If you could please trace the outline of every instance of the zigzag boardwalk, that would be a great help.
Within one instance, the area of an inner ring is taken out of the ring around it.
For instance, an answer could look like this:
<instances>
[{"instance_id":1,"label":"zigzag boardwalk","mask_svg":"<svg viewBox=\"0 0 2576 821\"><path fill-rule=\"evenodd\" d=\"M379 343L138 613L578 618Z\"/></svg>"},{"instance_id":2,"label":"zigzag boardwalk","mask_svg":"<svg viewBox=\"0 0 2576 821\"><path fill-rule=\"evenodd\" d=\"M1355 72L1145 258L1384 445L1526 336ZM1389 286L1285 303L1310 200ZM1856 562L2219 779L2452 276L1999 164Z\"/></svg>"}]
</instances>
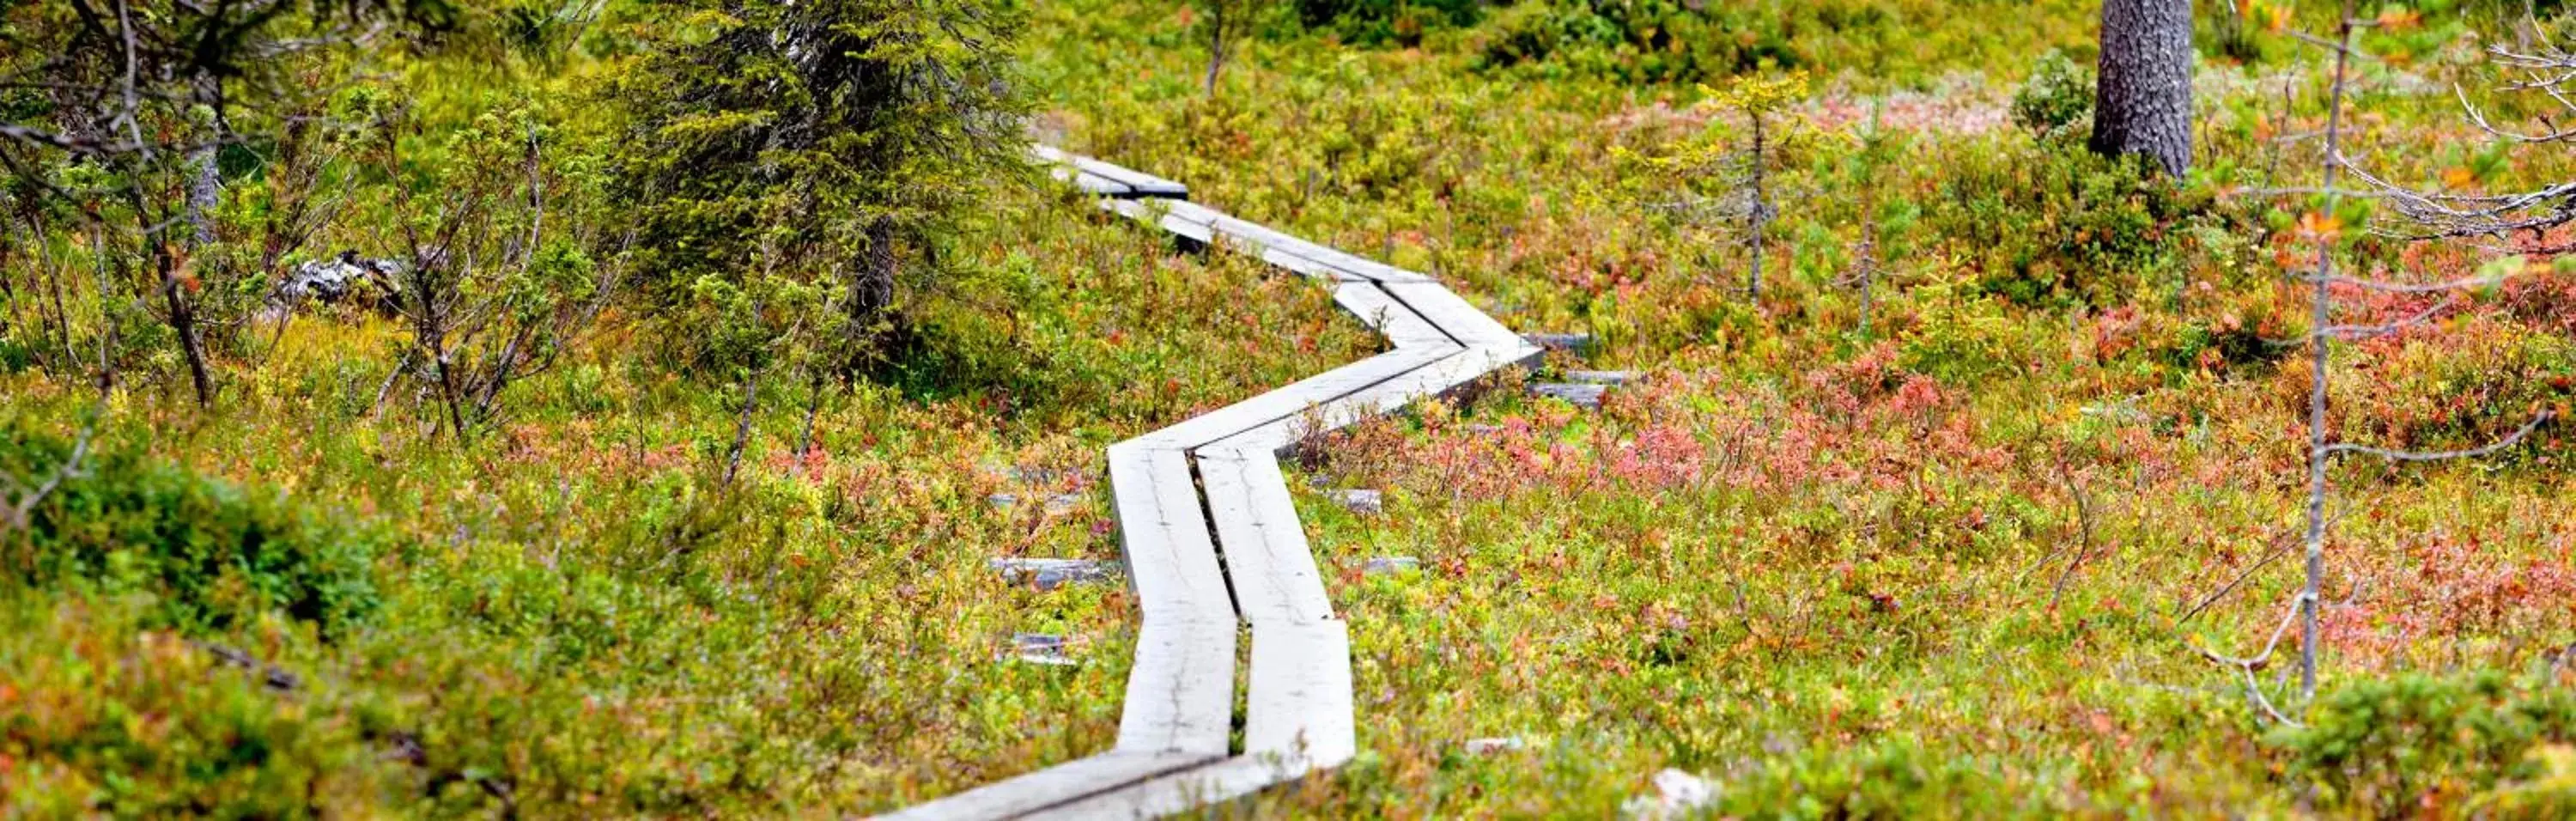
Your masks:
<instances>
[{"instance_id":1,"label":"zigzag boardwalk","mask_svg":"<svg viewBox=\"0 0 2576 821\"><path fill-rule=\"evenodd\" d=\"M1040 145L1032 150L1061 179L1104 198L1101 206L1191 240L1257 256L1278 267L1331 284L1337 303L1384 336L1394 349L1112 446L1107 455L1126 568L1143 615L1116 744L1112 750L901 810L887 819L1124 818L1161 816L1232 798L1347 763L1357 752L1347 631L1333 610L1277 463L1277 453L1317 434L1460 388L1504 366L1533 364L1542 351L1426 276L1346 254L1187 201L1184 185ZM1242 749L1231 745L1237 639L1247 626L1252 639Z\"/></svg>"}]
</instances>

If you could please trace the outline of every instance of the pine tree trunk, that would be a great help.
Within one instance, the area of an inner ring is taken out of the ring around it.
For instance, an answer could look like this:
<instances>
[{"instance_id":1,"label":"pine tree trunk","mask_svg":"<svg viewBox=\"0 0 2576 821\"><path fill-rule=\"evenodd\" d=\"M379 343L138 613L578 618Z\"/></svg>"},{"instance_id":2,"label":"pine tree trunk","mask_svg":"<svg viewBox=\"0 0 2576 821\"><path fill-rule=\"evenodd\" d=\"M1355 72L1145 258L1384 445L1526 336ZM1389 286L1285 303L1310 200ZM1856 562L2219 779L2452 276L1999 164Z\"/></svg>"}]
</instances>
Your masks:
<instances>
[{"instance_id":1,"label":"pine tree trunk","mask_svg":"<svg viewBox=\"0 0 2576 821\"><path fill-rule=\"evenodd\" d=\"M892 218L880 216L874 219L867 229L867 246L863 259L850 278L845 310L851 356L854 362L872 362L880 355L878 327L893 299L899 263L895 248L895 226Z\"/></svg>"},{"instance_id":2,"label":"pine tree trunk","mask_svg":"<svg viewBox=\"0 0 2576 821\"><path fill-rule=\"evenodd\" d=\"M2106 155L2140 154L2152 159L2163 171L2178 177L2188 172L2191 155L2192 72L2193 62L2191 0L2105 0L2102 11L2100 60L2091 150Z\"/></svg>"},{"instance_id":3,"label":"pine tree trunk","mask_svg":"<svg viewBox=\"0 0 2576 821\"><path fill-rule=\"evenodd\" d=\"M1757 112L1751 115L1752 136L1751 177L1752 208L1750 245L1751 259L1747 291L1749 299L1759 302L1764 274L1765 233L1772 214L1765 185L1765 165L1767 154L1765 123L1762 115Z\"/></svg>"}]
</instances>

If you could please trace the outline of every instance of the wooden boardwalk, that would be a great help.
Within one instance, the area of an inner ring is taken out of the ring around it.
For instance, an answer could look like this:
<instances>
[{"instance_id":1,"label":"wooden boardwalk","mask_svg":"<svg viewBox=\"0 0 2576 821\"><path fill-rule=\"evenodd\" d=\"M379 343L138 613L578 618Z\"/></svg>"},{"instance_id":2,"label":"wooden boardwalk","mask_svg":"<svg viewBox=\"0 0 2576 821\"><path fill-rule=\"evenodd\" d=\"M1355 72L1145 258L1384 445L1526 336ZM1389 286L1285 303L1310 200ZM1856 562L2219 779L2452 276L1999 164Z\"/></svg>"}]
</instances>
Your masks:
<instances>
[{"instance_id":1,"label":"wooden boardwalk","mask_svg":"<svg viewBox=\"0 0 2576 821\"><path fill-rule=\"evenodd\" d=\"M1228 800L1347 763L1357 752L1347 630L1334 611L1277 462L1278 454L1317 434L1464 387L1499 368L1534 364L1542 351L1428 277L1335 250L1187 201L1184 185L1040 145L1032 150L1059 178L1101 198L1102 207L1194 241L1249 255L1330 286L1337 303L1387 339L1390 350L1109 447L1109 466L1126 571L1143 613L1116 744L1108 751L883 815L907 821L1031 818L1151 818ZM1249 665L1240 746L1233 742L1237 643L1249 631Z\"/></svg>"}]
</instances>

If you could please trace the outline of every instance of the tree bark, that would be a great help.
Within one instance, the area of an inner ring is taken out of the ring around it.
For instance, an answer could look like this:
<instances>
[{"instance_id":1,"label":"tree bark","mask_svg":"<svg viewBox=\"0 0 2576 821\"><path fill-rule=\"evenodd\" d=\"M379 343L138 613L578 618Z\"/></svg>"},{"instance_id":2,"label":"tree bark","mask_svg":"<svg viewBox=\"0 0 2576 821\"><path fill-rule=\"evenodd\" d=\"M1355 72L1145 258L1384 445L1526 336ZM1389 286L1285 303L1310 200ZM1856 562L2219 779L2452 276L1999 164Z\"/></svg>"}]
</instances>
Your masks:
<instances>
[{"instance_id":1,"label":"tree bark","mask_svg":"<svg viewBox=\"0 0 2576 821\"><path fill-rule=\"evenodd\" d=\"M2154 161L2162 171L2178 177L2188 172L2191 156L2192 72L2195 55L2192 44L2191 0L2105 0L2102 13L2097 95L2090 149L2104 155L2140 154Z\"/></svg>"},{"instance_id":2,"label":"tree bark","mask_svg":"<svg viewBox=\"0 0 2576 821\"><path fill-rule=\"evenodd\" d=\"M1210 14L1210 58L1204 81L1205 93L1211 97L1215 96L1219 77L1227 57L1228 22L1226 13L1230 0L1216 0L1209 4Z\"/></svg>"},{"instance_id":3,"label":"tree bark","mask_svg":"<svg viewBox=\"0 0 2576 821\"><path fill-rule=\"evenodd\" d=\"M895 249L895 225L890 217L879 216L867 227L867 245L864 258L850 279L846 316L852 359L873 359L877 354L877 325L892 304L899 261Z\"/></svg>"},{"instance_id":4,"label":"tree bark","mask_svg":"<svg viewBox=\"0 0 2576 821\"><path fill-rule=\"evenodd\" d=\"M1762 114L1756 112L1751 115L1752 136L1751 177L1752 205L1750 247L1751 259L1747 290L1749 299L1758 302L1762 286L1765 248L1765 235L1771 212L1765 182L1767 151L1765 123Z\"/></svg>"},{"instance_id":5,"label":"tree bark","mask_svg":"<svg viewBox=\"0 0 2576 821\"><path fill-rule=\"evenodd\" d=\"M751 367L746 369L742 385L742 402L735 435L727 451L725 466L720 484L729 487L735 480L751 433L757 404L759 381L762 367Z\"/></svg>"},{"instance_id":6,"label":"tree bark","mask_svg":"<svg viewBox=\"0 0 2576 821\"><path fill-rule=\"evenodd\" d=\"M2318 622L2326 536L2329 523L2326 510L2329 492L2328 435L2330 336L2326 331L2334 315L2334 299L2328 282L2333 275L2333 239L2319 238L2311 293L2310 384L2308 411L2308 496L2305 503L2304 580L2298 613L2301 624L2300 676L2302 703L2312 703L2316 691L2320 634ZM2333 213L2337 205L2341 112L2353 41L2353 2L2346 0L2337 33L2337 51L2325 133L2325 164L2322 187L2327 193L2323 213Z\"/></svg>"}]
</instances>

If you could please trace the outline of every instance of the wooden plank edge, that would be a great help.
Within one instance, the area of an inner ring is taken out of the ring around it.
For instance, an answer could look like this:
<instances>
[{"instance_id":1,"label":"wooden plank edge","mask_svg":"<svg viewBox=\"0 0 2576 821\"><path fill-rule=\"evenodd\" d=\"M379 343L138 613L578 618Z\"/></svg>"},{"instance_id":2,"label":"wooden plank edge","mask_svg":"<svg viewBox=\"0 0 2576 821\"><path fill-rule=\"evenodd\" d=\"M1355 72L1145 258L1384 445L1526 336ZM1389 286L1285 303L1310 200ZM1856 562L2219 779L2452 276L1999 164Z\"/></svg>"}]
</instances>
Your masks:
<instances>
[{"instance_id":1,"label":"wooden plank edge","mask_svg":"<svg viewBox=\"0 0 2576 821\"><path fill-rule=\"evenodd\" d=\"M1144 618L1212 619L1231 618L1234 614L1230 590L1221 572L1207 522L1197 500L1197 491L1185 454L1176 449L1155 449L1128 442L1111 446L1109 456L1113 503L1118 520L1123 564Z\"/></svg>"},{"instance_id":2,"label":"wooden plank edge","mask_svg":"<svg viewBox=\"0 0 2576 821\"><path fill-rule=\"evenodd\" d=\"M1193 449L1245 430L1304 413L1307 409L1359 391L1466 350L1458 348L1424 346L1410 349L1398 349L1360 360L1200 415L1133 440L1157 448Z\"/></svg>"},{"instance_id":3,"label":"wooden plank edge","mask_svg":"<svg viewBox=\"0 0 2576 821\"><path fill-rule=\"evenodd\" d=\"M1152 782L1154 778L1225 760L1195 754L1115 751L1090 756L1023 774L877 816L878 821L979 821L1017 818Z\"/></svg>"},{"instance_id":4,"label":"wooden plank edge","mask_svg":"<svg viewBox=\"0 0 2576 821\"><path fill-rule=\"evenodd\" d=\"M1352 674L1347 625L1337 620L1297 624L1254 624L1244 738L1244 755L1270 755L1310 764L1347 761L1357 754Z\"/></svg>"},{"instance_id":5,"label":"wooden plank edge","mask_svg":"<svg viewBox=\"0 0 2576 821\"><path fill-rule=\"evenodd\" d=\"M1335 287L1333 294L1336 304L1399 348L1444 345L1459 346L1459 342L1374 282L1343 282Z\"/></svg>"},{"instance_id":6,"label":"wooden plank edge","mask_svg":"<svg viewBox=\"0 0 2576 821\"><path fill-rule=\"evenodd\" d=\"M1530 343L1447 288L1437 283L1389 283L1384 286L1393 296L1429 319L1443 331L1469 345L1504 347L1530 346Z\"/></svg>"},{"instance_id":7,"label":"wooden plank edge","mask_svg":"<svg viewBox=\"0 0 2576 821\"><path fill-rule=\"evenodd\" d=\"M1421 398L1452 395L1495 371L1534 360L1540 352L1507 346L1472 347L1298 414L1282 417L1199 446L1193 451L1204 460L1211 452L1242 451L1276 452L1291 449L1317 435L1339 429L1371 417L1394 411Z\"/></svg>"},{"instance_id":8,"label":"wooden plank edge","mask_svg":"<svg viewBox=\"0 0 2576 821\"><path fill-rule=\"evenodd\" d=\"M1093 795L1034 816L1052 821L1133 821L1165 817L1248 796L1271 787L1294 782L1314 772L1338 768L1349 760L1300 760L1271 755L1245 755L1169 773L1109 792Z\"/></svg>"},{"instance_id":9,"label":"wooden plank edge","mask_svg":"<svg viewBox=\"0 0 2576 821\"><path fill-rule=\"evenodd\" d=\"M1334 620L1334 611L1276 458L1265 451L1231 451L1213 454L1202 451L1196 460L1218 545L1241 619L1257 629L1268 624L1302 624Z\"/></svg>"},{"instance_id":10,"label":"wooden plank edge","mask_svg":"<svg viewBox=\"0 0 2576 821\"><path fill-rule=\"evenodd\" d=\"M1122 699L1122 715L1115 750L1149 753L1179 753L1220 757L1228 754L1235 695L1233 674L1240 623L1230 615L1222 620L1147 617L1139 630L1134 661Z\"/></svg>"}]
</instances>

